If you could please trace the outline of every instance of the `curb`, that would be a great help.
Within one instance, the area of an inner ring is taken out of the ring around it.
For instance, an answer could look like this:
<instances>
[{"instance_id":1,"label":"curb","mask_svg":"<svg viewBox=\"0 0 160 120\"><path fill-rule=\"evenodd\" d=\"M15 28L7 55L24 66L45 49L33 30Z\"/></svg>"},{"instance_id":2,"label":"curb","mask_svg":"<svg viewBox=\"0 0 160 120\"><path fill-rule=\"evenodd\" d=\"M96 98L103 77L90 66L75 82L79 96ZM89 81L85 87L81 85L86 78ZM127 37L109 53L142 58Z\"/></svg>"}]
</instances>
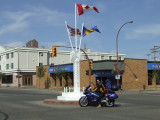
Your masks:
<instances>
[{"instance_id":1,"label":"curb","mask_svg":"<svg viewBox=\"0 0 160 120\"><path fill-rule=\"evenodd\" d=\"M79 106L79 101L67 101L63 100L51 99L45 99L43 102L46 104L58 106Z\"/></svg>"}]
</instances>

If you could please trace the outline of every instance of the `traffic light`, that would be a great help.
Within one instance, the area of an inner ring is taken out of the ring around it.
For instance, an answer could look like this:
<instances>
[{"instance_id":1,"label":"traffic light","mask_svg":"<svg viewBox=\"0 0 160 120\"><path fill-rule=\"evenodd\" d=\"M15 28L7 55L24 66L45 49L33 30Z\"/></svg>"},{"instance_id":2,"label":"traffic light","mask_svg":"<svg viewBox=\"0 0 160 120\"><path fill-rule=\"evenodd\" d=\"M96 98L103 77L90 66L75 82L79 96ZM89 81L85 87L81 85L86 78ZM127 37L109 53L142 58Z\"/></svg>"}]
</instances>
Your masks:
<instances>
[{"instance_id":1,"label":"traffic light","mask_svg":"<svg viewBox=\"0 0 160 120\"><path fill-rule=\"evenodd\" d=\"M57 50L56 46L52 46L52 57L56 57L57 55Z\"/></svg>"},{"instance_id":2,"label":"traffic light","mask_svg":"<svg viewBox=\"0 0 160 120\"><path fill-rule=\"evenodd\" d=\"M93 68L93 62L91 61L89 61L89 66L92 70Z\"/></svg>"}]
</instances>

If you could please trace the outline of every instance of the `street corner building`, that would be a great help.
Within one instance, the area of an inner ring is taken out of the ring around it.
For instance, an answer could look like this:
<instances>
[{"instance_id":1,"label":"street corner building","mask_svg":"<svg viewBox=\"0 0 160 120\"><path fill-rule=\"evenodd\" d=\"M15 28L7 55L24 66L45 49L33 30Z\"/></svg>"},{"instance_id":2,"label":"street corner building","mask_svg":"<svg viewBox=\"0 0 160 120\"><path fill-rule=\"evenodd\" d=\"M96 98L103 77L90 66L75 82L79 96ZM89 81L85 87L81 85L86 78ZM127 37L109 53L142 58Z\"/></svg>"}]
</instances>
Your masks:
<instances>
[{"instance_id":1,"label":"street corner building","mask_svg":"<svg viewBox=\"0 0 160 120\"><path fill-rule=\"evenodd\" d=\"M5 87L34 87L39 88L52 89L68 87L73 88L74 82L73 74L74 74L73 68L72 53L71 51L64 51L57 49L57 56L52 58L52 53L51 49L41 48L38 46L38 42L36 40L32 40L27 43L25 47L17 47L13 48L2 46L0 46L0 86ZM118 75L119 79L119 84L122 90L142 90L152 88L160 88L160 61L148 61L145 59L137 59L125 58L125 54L118 54L119 58L118 59L119 62L118 67L120 70L120 74ZM91 85L95 85L96 79L100 79L101 81L105 83L105 80L108 79L113 83L111 84L117 84L116 75L115 65L117 58L116 53L107 53L93 52L89 49L84 49L84 50L92 62L93 66L91 76L88 75L89 63L84 53L81 54L80 63L80 83L81 91L85 87L92 83Z\"/></svg>"}]
</instances>

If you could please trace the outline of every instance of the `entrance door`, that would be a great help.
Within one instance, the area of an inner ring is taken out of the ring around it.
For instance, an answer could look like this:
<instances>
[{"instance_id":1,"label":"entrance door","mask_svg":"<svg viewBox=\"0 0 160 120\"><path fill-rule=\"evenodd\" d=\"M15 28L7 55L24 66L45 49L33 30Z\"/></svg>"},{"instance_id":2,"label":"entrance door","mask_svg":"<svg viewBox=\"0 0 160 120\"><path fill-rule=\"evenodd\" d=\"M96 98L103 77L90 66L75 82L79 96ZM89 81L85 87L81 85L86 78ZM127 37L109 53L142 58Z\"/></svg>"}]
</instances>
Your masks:
<instances>
[{"instance_id":1,"label":"entrance door","mask_svg":"<svg viewBox=\"0 0 160 120\"><path fill-rule=\"evenodd\" d=\"M32 75L24 75L23 78L23 85L28 86L33 85Z\"/></svg>"}]
</instances>

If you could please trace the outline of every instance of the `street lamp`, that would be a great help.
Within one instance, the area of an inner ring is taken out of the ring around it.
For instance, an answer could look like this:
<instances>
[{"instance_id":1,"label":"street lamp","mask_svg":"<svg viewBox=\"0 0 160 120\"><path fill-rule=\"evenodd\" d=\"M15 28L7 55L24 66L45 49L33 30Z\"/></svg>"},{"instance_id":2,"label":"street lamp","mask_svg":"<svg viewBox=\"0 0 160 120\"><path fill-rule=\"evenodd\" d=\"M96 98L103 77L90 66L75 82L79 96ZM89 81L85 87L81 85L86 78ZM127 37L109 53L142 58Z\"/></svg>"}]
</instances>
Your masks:
<instances>
[{"instance_id":1,"label":"street lamp","mask_svg":"<svg viewBox=\"0 0 160 120\"><path fill-rule=\"evenodd\" d=\"M125 25L129 23L133 23L133 21L129 21L125 23L119 28L116 38L116 50L117 62L115 63L115 67L117 75L119 75L120 71L118 67L118 38L120 31ZM117 84L119 87L119 79L117 79Z\"/></svg>"}]
</instances>

